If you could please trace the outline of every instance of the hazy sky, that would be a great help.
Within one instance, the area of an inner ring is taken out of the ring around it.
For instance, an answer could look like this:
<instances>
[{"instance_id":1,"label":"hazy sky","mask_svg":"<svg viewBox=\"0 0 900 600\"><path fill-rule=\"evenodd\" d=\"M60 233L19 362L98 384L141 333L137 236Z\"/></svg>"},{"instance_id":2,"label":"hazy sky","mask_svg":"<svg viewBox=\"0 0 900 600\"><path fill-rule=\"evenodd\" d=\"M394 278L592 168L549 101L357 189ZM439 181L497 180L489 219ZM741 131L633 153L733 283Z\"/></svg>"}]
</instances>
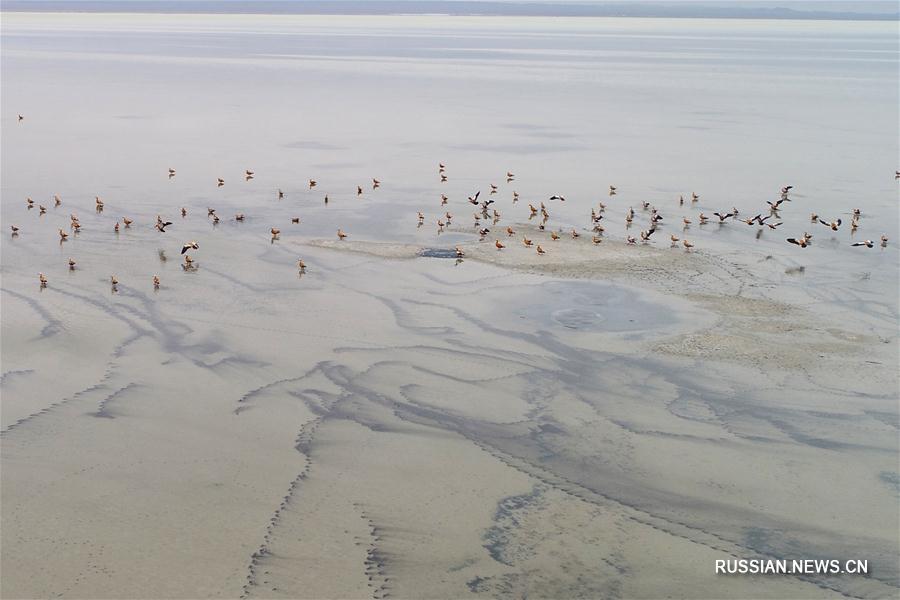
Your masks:
<instances>
[{"instance_id":1,"label":"hazy sky","mask_svg":"<svg viewBox=\"0 0 900 600\"><path fill-rule=\"evenodd\" d=\"M3 0L1 7L5 10L198 12L281 13L414 13L441 12L467 14L641 16L681 16L811 18L897 17L900 12L900 3L896 0Z\"/></svg>"}]
</instances>

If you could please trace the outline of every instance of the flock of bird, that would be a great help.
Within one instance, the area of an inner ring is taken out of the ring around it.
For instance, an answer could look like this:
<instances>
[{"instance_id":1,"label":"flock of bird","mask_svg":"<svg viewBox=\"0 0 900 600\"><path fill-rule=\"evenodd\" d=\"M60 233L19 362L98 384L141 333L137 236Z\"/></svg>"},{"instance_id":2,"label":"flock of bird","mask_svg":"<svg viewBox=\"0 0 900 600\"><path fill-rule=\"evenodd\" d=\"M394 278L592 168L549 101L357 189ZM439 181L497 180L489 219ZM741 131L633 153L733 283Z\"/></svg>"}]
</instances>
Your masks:
<instances>
[{"instance_id":1,"label":"flock of bird","mask_svg":"<svg viewBox=\"0 0 900 600\"><path fill-rule=\"evenodd\" d=\"M765 228L774 230L783 225L780 216L783 204L791 202L790 194L793 186L788 185L781 188L777 201L766 201L767 207L751 217L742 218L738 209L711 213L718 224L723 225L730 219L751 226L757 226L757 240ZM550 219L548 204L566 202L565 197L555 193L537 207L528 202L529 222L539 215L538 228L544 245L523 234L521 241L526 248L533 248L538 255L548 254L544 246L560 240L563 234L578 239L582 234L575 227L565 233L560 228L548 231L547 224ZM477 208L473 214L475 230L483 242L492 234L492 229L501 221L501 215L491 197L499 193L499 186L491 183L487 199L481 199L481 190L468 197L467 202ZM660 210L649 202L642 202L642 209L648 216L648 227L639 232L639 238L626 233L632 226L636 216L633 206L625 214L625 242L630 245L648 244L653 236L662 226L664 218ZM603 242L608 222L605 218L606 204L600 201L590 212L590 221L585 231L590 233L592 243L597 246ZM680 245L689 253L695 246L685 235L694 223L705 225L713 219L700 211L694 219L685 216L681 218L681 237L676 233L669 233L670 247ZM454 218L451 212L443 208L450 202L447 194L440 194L440 203L442 214L436 220L438 234L450 227ZM183 268L187 271L196 269L193 257L187 252L200 249L198 241L191 240L182 244ZM498 251L506 249L510 240L518 235L512 225L507 225L499 238L494 234L493 244ZM844 225L841 218L826 220L813 213L809 216L811 223L825 226L836 232ZM801 236L785 238L787 242L802 248L810 247L813 237L812 233L804 232ZM174 224L158 214L153 228L163 234ZM131 227L135 220L123 217L113 225L114 234ZM850 226L851 233L855 233L860 226L861 210L853 208ZM79 218L72 212L69 223L71 235L78 235L82 228ZM47 213L47 207L27 197L26 206L29 211L37 207L39 217ZM677 205L696 204L701 197L693 192L689 199L679 196ZM444 163L438 163L439 182L444 183L448 181L447 169ZM214 225L219 223L220 218L215 208L207 208L207 217ZM868 239L850 243L854 247L874 247L877 242ZM105 203L98 195L93 206L97 213L103 213ZM70 233L58 227L60 245L68 240ZM270 232L273 244L282 232L278 227L271 227ZM159 275L154 274L151 281L154 289L159 290L161 283ZM242 174L245 181L253 180L256 172L248 169ZM43 273L38 273L41 288L48 286L48 277ZM454 250L459 263L465 255L465 251L457 245ZM507 185L515 182L515 174L507 170L505 177ZM301 276L306 270L306 263L298 258L297 267ZM422 227L426 218L423 212L417 211L418 227ZM336 233L339 240L345 240L349 235L339 227ZM118 279L113 273L110 277L113 292L117 291ZM610 197L618 195L618 187L610 185L607 192ZM68 258L68 267L72 272L78 267L74 258ZM58 195L53 195L53 207L59 207L63 202ZM17 237L21 231L19 226L11 224L12 236ZM238 212L233 217L236 222L244 222L245 214ZM371 187L373 191L380 187L381 182L373 177ZM512 205L519 203L519 193L512 191ZM884 248L888 242L888 236L881 235L879 243ZM309 191L317 186L317 181L311 178L308 182ZM176 170L170 167L167 174L169 179L176 177ZM362 186L356 185L356 197L362 196L364 191ZM182 219L188 216L187 208L181 207L180 212ZM277 189L277 198L282 200L286 196L281 189ZM216 187L226 185L222 177L216 179ZM300 224L300 217L291 217L291 224ZM896 171L894 179L900 179L900 171ZM165 260L164 251L160 250L160 259ZM329 197L325 193L324 202L329 204ZM18 121L25 119L19 114Z\"/></svg>"},{"instance_id":2,"label":"flock of bird","mask_svg":"<svg viewBox=\"0 0 900 600\"><path fill-rule=\"evenodd\" d=\"M728 219L739 220L749 226L758 225L757 240L761 235L765 226L774 231L784 223L779 220L782 203L791 202L790 193L794 186L781 187L779 199L775 202L767 201L766 217L762 211L749 218L738 219L740 212L735 206L729 211L713 213L720 225L724 225ZM491 233L491 228L481 223L489 221L493 227L501 220L501 213L490 205L495 204L493 199L480 200L481 191L467 197L468 202L478 208L473 214L475 227L482 241ZM604 223L606 204L599 202L597 206L591 209L591 220L587 230L591 232L591 242L596 245L601 243L606 230ZM642 208L649 216L649 228L639 231L640 242L646 244L650 242L651 236L661 228L664 219L658 208L647 202L642 202ZM540 214L538 230L545 233L550 215L546 202L540 202L539 208L529 203L530 221ZM841 218L831 221L825 221L816 214L811 214L811 222L828 226L833 231L838 231L842 223ZM672 232L669 237L672 248L681 243L687 252L694 248L694 243ZM805 231L803 236L787 238L787 242L805 248L811 243L813 235ZM537 254L542 255L548 253L542 245L523 235L522 242L525 247L534 248ZM451 224L453 215L448 211L436 220L439 233ZM850 231L855 233L859 226L861 211L854 208ZM629 207L625 217L625 228L630 230L635 218L634 207ZM681 222L683 236L695 221L683 215ZM871 239L851 243L853 247L865 246L871 249L876 244ZM710 221L710 217L701 212L695 217L699 225L705 225ZM442 183L447 181L446 166L439 162L439 175ZM565 197L555 194L548 198L548 202L565 202ZM495 237L494 244L498 251L506 248L507 244ZM626 244L635 245L639 239L632 235L625 235ZM506 226L505 231L507 239L517 235L512 226ZM559 231L549 231L550 241L558 241L561 237ZM607 192L610 197L617 195L619 189L611 184ZM515 180L515 174L507 171L505 180L509 184ZM498 193L498 185L490 184L489 196ZM425 214L419 211L417 216L420 228L425 220ZM574 227L568 234L577 239L582 234ZM701 197L693 192L690 197L690 204L695 204ZM887 235L880 235L880 246L886 247L888 240ZM457 258L465 256L464 250L457 246L455 250ZM512 204L519 202L519 193L512 191ZM448 197L441 193L441 206L447 205ZM679 207L685 206L685 199L682 194L678 199ZM900 172L896 172L895 179L900 179Z\"/></svg>"}]
</instances>

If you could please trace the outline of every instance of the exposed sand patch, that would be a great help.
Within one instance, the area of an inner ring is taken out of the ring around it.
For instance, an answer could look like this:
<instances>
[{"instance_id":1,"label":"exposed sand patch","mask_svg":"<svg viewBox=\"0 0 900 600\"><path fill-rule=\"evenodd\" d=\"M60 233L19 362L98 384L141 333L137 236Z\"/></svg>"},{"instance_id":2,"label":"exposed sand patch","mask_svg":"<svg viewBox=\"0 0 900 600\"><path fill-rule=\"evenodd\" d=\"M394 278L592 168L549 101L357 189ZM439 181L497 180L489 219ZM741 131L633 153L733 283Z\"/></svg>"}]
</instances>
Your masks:
<instances>
[{"instance_id":1,"label":"exposed sand patch","mask_svg":"<svg viewBox=\"0 0 900 600\"><path fill-rule=\"evenodd\" d=\"M488 235L484 240L458 244L465 252L465 259L485 263L508 269L565 278L592 279L611 279L669 294L676 294L720 316L716 325L675 336L650 346L651 351L680 356L746 363L759 368L814 369L825 359L838 362L869 352L878 338L833 327L824 329L817 324L818 317L803 308L762 296L766 290L752 288L757 277L745 268L700 250L685 251L680 245L664 248L606 240L596 245L586 233L575 239L564 233L558 241L551 240L549 234L529 224L517 224L517 237ZM413 259L422 254L424 246L357 241L314 240L308 244L318 247L395 259ZM519 243L521 235L525 235L548 251L543 256ZM508 247L498 251L492 242L497 238Z\"/></svg>"}]
</instances>

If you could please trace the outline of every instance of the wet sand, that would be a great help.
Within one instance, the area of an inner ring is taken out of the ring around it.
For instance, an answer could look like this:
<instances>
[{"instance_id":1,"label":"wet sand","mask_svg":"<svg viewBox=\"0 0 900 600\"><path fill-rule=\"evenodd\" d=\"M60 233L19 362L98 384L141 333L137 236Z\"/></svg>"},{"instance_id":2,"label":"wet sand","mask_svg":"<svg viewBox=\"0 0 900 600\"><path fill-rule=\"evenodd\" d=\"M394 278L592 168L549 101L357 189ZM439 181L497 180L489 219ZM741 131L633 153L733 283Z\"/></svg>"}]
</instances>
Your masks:
<instances>
[{"instance_id":1,"label":"wet sand","mask_svg":"<svg viewBox=\"0 0 900 600\"><path fill-rule=\"evenodd\" d=\"M156 118L106 122L103 141L87 135L85 143L116 164L105 172L89 158L48 145L51 162L74 192L44 218L28 212L20 198L39 178L32 155L62 127L74 141L84 134L76 118L58 117L49 107L4 137L3 223L27 224L18 238L2 237L1 592L3 598L660 598L886 598L898 595L898 417L896 245L850 254L845 238L817 232L816 244L805 255L770 236L755 245L743 224L689 230L698 247L690 253L656 238L651 245L625 245L621 229L596 246L589 235L552 241L505 195L496 203L519 234L502 252L473 232L468 215L439 236L434 231L439 188L429 159L428 185L388 160L382 189L359 200L344 189L325 207L320 190L304 190L307 171L333 190L362 151L324 157L298 175L279 147L260 144L271 170L235 159L224 168L206 153L166 181L168 134L155 138ZM714 560L736 557L869 559L869 576L716 576ZM464 194L486 177L455 166L454 211L466 215ZM53 237L73 211L81 215L86 231L61 246ZM586 198L574 208L553 206L551 225L565 228L594 201ZM182 271L178 247L188 239L200 240L195 271ZM608 211L610 223L653 188L649 183ZM113 152L135 132L155 141L136 145L126 160ZM794 231L809 226L805 206L785 215ZM160 211L176 223L164 237L149 225ZM37 59L19 48L5 59L17 70ZM126 212L139 224L114 236L110 225ZM465 259L423 257L426 250L448 251L459 244ZM533 198L552 183L520 175ZM415 209L431 201L428 225L416 230ZM875 222L885 201L874 192L865 208ZM548 251L541 257L518 241L524 232ZM92 188L109 204L105 214L92 213ZM253 165L258 180L241 183L235 174ZM224 221L214 228L205 207L217 206ZM49 287L39 289L36 270L49 273ZM351 234L343 243L332 236L339 225ZM238 209L249 215L241 225L228 218ZM69 255L79 258L75 273L64 268ZM33 81L22 94L39 102ZM114 294L107 279L114 272L121 282ZM154 272L163 280L157 293L149 283ZM300 256L309 266L301 276L294 265ZM267 234L276 223L283 229L278 241ZM821 202L839 204L840 190ZM226 186L213 187L224 170Z\"/></svg>"},{"instance_id":2,"label":"wet sand","mask_svg":"<svg viewBox=\"0 0 900 600\"><path fill-rule=\"evenodd\" d=\"M460 597L464 596L655 597L664 589L674 596L765 597L887 596L893 593L895 474L896 413L891 410L896 339L884 343L851 328L819 329L809 308L710 287L728 264L703 254L560 240L546 257L470 242L464 263L419 257L405 247L312 241L287 251L267 249L245 263L240 285L203 266L191 277L167 280L163 298L124 284L117 295L87 296L79 283L55 282L38 297L53 320L13 294L4 297L4 344L31 337L32 354L4 353L4 596L129 597ZM875 566L871 578L726 578L712 574L713 561L723 556L824 556L866 556ZM605 279L572 276L587 253L610 262ZM646 254L667 255L664 271L620 270L619 259L638 265ZM85 338L107 357L101 369L79 368ZM299 282L287 276L296 249L311 266ZM73 369L42 364L38 356L50 354ZM733 286L755 281L749 273L729 278ZM673 279L693 281L675 297ZM3 286L34 287L8 275Z\"/></svg>"}]
</instances>

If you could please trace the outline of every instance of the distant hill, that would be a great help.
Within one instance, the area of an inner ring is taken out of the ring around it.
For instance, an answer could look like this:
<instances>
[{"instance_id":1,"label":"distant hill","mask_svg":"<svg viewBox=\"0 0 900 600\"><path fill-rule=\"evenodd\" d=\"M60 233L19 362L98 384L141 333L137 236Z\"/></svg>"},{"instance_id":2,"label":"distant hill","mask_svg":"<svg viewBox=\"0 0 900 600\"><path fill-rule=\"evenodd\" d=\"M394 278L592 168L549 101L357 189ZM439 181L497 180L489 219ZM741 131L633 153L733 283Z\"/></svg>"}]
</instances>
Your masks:
<instances>
[{"instance_id":1,"label":"distant hill","mask_svg":"<svg viewBox=\"0 0 900 600\"><path fill-rule=\"evenodd\" d=\"M814 0L752 1L691 0L646 1L640 0L598 1L570 0L449 0L1 0L0 7L3 11L169 13L298 14L356 14L361 15L428 14L524 16L563 16L762 19L864 20L900 20L897 2L892 0Z\"/></svg>"}]
</instances>

